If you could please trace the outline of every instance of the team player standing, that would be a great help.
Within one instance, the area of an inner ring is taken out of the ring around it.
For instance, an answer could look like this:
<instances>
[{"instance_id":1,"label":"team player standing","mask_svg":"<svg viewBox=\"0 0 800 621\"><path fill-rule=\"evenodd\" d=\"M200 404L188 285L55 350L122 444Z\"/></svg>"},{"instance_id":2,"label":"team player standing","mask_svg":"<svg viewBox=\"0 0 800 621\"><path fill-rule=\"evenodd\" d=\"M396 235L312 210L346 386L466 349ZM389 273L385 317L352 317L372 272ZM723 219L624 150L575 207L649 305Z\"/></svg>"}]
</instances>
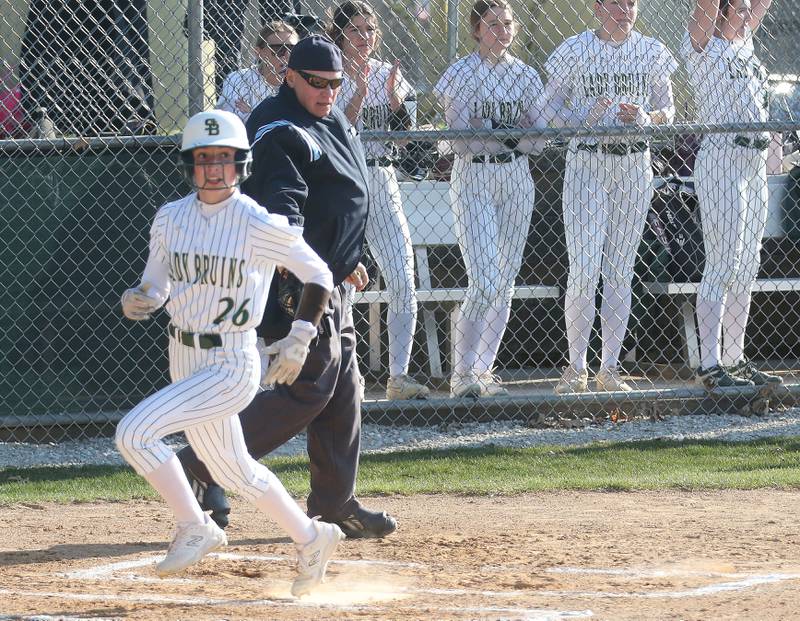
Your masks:
<instances>
[{"instance_id":1,"label":"team player standing","mask_svg":"<svg viewBox=\"0 0 800 621\"><path fill-rule=\"evenodd\" d=\"M750 310L752 284L758 274L761 247L768 207L766 158L770 135L764 132L706 134L696 159L695 174L706 256L704 270L696 302L701 363L696 375L697 382L705 387L778 384L782 379L756 369L744 356L744 341ZM696 0L682 47L694 92L699 121L707 124L754 123L767 121L766 71L754 53L752 35L761 23L771 4L769 0L717 0Z\"/></svg>"},{"instance_id":2,"label":"team player standing","mask_svg":"<svg viewBox=\"0 0 800 621\"><path fill-rule=\"evenodd\" d=\"M568 147L562 199L569 272L565 296L565 321L570 361L554 390L559 394L588 390L587 350L595 312L595 293L601 275L603 284L600 318L603 342L601 367L595 378L597 390L629 391L633 388L621 377L618 364L631 310L631 287L634 265L652 196L652 174L649 144L645 139L629 136L617 138L572 138ZM638 10L638 0L597 0L593 6L598 27L569 38L554 51L545 65L549 80L540 104L544 121L554 125L578 127L643 126L672 122L675 114L670 77L678 65L663 43L634 31Z\"/></svg>"},{"instance_id":3,"label":"team player standing","mask_svg":"<svg viewBox=\"0 0 800 621\"><path fill-rule=\"evenodd\" d=\"M248 175L252 159L244 125L235 114L217 110L193 115L184 129L181 151L187 176L196 191L159 209L150 230L149 255L140 285L123 293L122 302L123 315L132 320L144 320L165 303L170 316L169 360L172 383L141 402L120 421L116 435L117 446L128 463L154 487L174 513L177 523L176 534L165 558L155 566L158 576L172 575L199 561L205 554L227 543L225 534L200 508L177 457L162 440L165 436L182 431L215 479L252 502L288 533L297 546L299 574L291 587L294 595L306 594L322 580L327 563L343 535L338 526L310 519L286 491L277 477L248 454L237 414L250 403L258 389L261 372L255 329L261 321L275 266L287 266L306 284L297 317L288 336L269 347L275 358L266 375L269 381L291 384L301 370L334 285L325 262L304 242L301 227L291 226L285 216L271 214L238 190L238 183Z\"/></svg>"}]
</instances>

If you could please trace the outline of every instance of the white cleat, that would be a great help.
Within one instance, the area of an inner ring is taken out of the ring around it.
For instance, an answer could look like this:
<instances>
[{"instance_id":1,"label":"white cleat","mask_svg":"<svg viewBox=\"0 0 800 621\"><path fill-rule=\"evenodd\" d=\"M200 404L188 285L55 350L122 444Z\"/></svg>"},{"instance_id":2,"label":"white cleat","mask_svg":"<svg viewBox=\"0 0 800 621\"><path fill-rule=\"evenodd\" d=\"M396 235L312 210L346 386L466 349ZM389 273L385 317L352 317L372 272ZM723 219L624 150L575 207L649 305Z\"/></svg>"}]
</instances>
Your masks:
<instances>
[{"instance_id":1,"label":"white cleat","mask_svg":"<svg viewBox=\"0 0 800 621\"><path fill-rule=\"evenodd\" d=\"M499 377L493 374L491 370L488 370L478 375L478 380L481 390L481 396L487 396L491 397L498 396L508 396L508 390L502 385Z\"/></svg>"},{"instance_id":2,"label":"white cleat","mask_svg":"<svg viewBox=\"0 0 800 621\"><path fill-rule=\"evenodd\" d=\"M570 365L565 368L561 377L555 387L554 392L560 395L574 393L586 392L588 387L588 371L585 369L578 371Z\"/></svg>"},{"instance_id":3,"label":"white cleat","mask_svg":"<svg viewBox=\"0 0 800 621\"><path fill-rule=\"evenodd\" d=\"M317 534L313 540L306 544L296 544L297 556L298 575L292 584L291 591L293 596L300 597L307 594L323 581L328 563L340 541L346 538L338 525L319 521L316 516L312 521Z\"/></svg>"},{"instance_id":4,"label":"white cleat","mask_svg":"<svg viewBox=\"0 0 800 621\"><path fill-rule=\"evenodd\" d=\"M611 367L609 368L603 368L599 370L595 377L596 387L596 391L608 391L612 392L616 391L629 392L633 391L632 386L622 379L619 367Z\"/></svg>"},{"instance_id":5,"label":"white cleat","mask_svg":"<svg viewBox=\"0 0 800 621\"><path fill-rule=\"evenodd\" d=\"M386 390L386 399L391 400L427 399L430 394L429 388L417 382L407 375L403 375L393 376L388 379Z\"/></svg>"},{"instance_id":6,"label":"white cleat","mask_svg":"<svg viewBox=\"0 0 800 621\"><path fill-rule=\"evenodd\" d=\"M478 376L473 372L459 373L454 372L451 377L451 386L450 393L451 397L456 398L466 397L469 398L479 398L482 394L482 388L481 384L478 380Z\"/></svg>"},{"instance_id":7,"label":"white cleat","mask_svg":"<svg viewBox=\"0 0 800 621\"><path fill-rule=\"evenodd\" d=\"M227 545L227 538L223 530L207 517L208 522L204 524L186 523L178 523L176 527L176 533L164 559L156 565L156 573L160 578L177 573L198 562L208 553L222 546Z\"/></svg>"}]
</instances>

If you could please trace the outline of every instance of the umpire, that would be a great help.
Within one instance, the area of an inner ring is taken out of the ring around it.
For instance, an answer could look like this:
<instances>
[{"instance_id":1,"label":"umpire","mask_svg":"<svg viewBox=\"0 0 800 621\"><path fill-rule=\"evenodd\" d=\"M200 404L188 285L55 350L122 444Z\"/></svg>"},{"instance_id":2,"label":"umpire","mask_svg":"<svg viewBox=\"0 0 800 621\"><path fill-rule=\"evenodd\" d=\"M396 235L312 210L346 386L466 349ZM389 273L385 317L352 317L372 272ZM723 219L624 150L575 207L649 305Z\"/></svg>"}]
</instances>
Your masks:
<instances>
[{"instance_id":1,"label":"umpire","mask_svg":"<svg viewBox=\"0 0 800 621\"><path fill-rule=\"evenodd\" d=\"M360 139L342 112L332 107L342 82L342 63L339 48L322 36L313 35L297 43L290 56L286 77L276 97L265 100L251 114L247 126L254 162L253 174L241 189L271 212L286 215L293 224L303 225L306 242L326 261L335 279L329 312L322 320L319 337L313 343L299 378L290 385L276 384L276 388L260 392L240 416L248 451L258 460L306 428L311 471L311 492L307 501L308 513L338 524L348 537L382 537L396 530L396 520L385 513L366 510L354 497L360 447L360 377L355 353L356 335L343 284L348 281L360 290L369 282L361 259L368 208L367 171ZM285 273L275 277L259 333L268 344L287 335L294 315L293 301L298 297L292 274ZM190 447L178 453L203 506L221 526L227 525L226 500Z\"/></svg>"}]
</instances>

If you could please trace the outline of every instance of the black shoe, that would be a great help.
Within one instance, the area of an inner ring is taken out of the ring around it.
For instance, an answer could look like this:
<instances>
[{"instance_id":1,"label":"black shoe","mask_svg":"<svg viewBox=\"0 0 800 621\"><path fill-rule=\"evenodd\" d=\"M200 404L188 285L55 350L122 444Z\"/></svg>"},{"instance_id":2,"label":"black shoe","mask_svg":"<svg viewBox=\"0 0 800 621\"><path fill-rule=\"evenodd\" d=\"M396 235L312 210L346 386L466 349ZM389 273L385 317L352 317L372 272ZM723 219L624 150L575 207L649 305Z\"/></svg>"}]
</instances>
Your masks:
<instances>
[{"instance_id":1,"label":"black shoe","mask_svg":"<svg viewBox=\"0 0 800 621\"><path fill-rule=\"evenodd\" d=\"M782 384L782 378L776 375L769 374L759 370L750 362L745 359L728 368L728 373L732 376L751 381L755 386L776 385Z\"/></svg>"},{"instance_id":2,"label":"black shoe","mask_svg":"<svg viewBox=\"0 0 800 621\"><path fill-rule=\"evenodd\" d=\"M344 517L339 517L329 520L323 517L323 520L333 522L339 526L347 538L382 538L394 532L397 528L397 523L396 519L384 512L371 511L359 506L353 512Z\"/></svg>"},{"instance_id":3,"label":"black shoe","mask_svg":"<svg viewBox=\"0 0 800 621\"><path fill-rule=\"evenodd\" d=\"M700 386L708 390L712 390L716 388L737 386L739 387L754 386L754 381L729 374L725 368L719 365L716 365L707 369L698 368L695 373L695 382Z\"/></svg>"},{"instance_id":4,"label":"black shoe","mask_svg":"<svg viewBox=\"0 0 800 621\"><path fill-rule=\"evenodd\" d=\"M229 525L229 516L231 508L228 499L226 498L224 489L218 485L213 483L207 484L194 477L188 470L184 469L186 475L195 496L203 511L210 511L210 518L216 523L219 528L224 529Z\"/></svg>"}]
</instances>

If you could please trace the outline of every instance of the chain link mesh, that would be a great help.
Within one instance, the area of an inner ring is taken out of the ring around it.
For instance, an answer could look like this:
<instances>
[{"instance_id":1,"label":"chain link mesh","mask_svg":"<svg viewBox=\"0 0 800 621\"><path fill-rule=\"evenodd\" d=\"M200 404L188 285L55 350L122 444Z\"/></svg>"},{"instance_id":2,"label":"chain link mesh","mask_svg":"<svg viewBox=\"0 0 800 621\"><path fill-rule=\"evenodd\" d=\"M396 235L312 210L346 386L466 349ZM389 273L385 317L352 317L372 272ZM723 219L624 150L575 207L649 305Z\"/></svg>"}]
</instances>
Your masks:
<instances>
[{"instance_id":1,"label":"chain link mesh","mask_svg":"<svg viewBox=\"0 0 800 621\"><path fill-rule=\"evenodd\" d=\"M797 155L800 112L800 10L793 0L774 0L754 38L754 54L712 36L710 42L723 61L687 51L685 37L695 0L572 2L553 0L472 3L466 0L375 1L369 22L382 32L372 57L368 96L357 116L372 174L373 213L385 219L370 238L366 258L373 285L353 298L368 421L396 424L515 418L539 425L553 421L703 411L763 412L769 403L792 404L797 387L800 208L800 169ZM232 104L244 117L263 84L258 72L280 64L285 39L271 37L257 50L260 26L281 16L301 34L322 28L332 9L320 2L226 0L150 3L139 0L10 0L0 19L2 74L0 97L2 303L0 439L48 441L107 433L124 412L168 381L165 312L146 324L125 322L118 307L121 292L138 281L146 258L148 226L159 206L189 192L175 163L179 133L190 112L216 106L228 73L253 67L258 84L233 90ZM709 390L696 384L697 369L723 385L743 358L784 380L775 390L749 385ZM388 118L402 99L412 123L389 128ZM750 14L732 0L732 14L756 19L769 1L753 0ZM620 46L612 40L636 10L635 32ZM401 69L391 98L385 89L395 60ZM428 400L400 399L418 390L417 383L432 390ZM351 44L364 33L345 29ZM469 20L476 7L480 14L474 29ZM748 312L750 271L755 280Z\"/></svg>"}]
</instances>

